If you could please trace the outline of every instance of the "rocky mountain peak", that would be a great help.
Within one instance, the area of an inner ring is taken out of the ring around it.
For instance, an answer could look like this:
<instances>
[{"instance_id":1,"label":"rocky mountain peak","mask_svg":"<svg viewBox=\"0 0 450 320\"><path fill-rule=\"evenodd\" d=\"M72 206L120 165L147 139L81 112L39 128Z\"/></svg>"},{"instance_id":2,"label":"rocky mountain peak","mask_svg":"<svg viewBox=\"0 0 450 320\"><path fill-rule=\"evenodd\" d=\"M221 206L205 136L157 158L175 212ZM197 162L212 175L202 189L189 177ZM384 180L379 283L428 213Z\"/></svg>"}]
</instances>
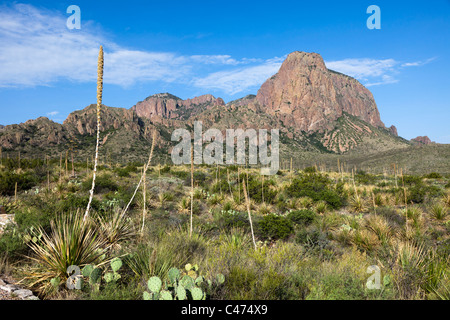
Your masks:
<instances>
[{"instance_id":1,"label":"rocky mountain peak","mask_svg":"<svg viewBox=\"0 0 450 320\"><path fill-rule=\"evenodd\" d=\"M280 118L286 126L291 126L301 131L312 132L329 129L329 124L341 117L343 112L353 115L377 127L383 127L377 107L371 92L356 80L352 78L336 72L328 70L321 55L314 53L309 53L296 51L290 54L282 64L277 74L270 78L262 85L257 94L256 100L265 111Z\"/></svg>"},{"instance_id":2,"label":"rocky mountain peak","mask_svg":"<svg viewBox=\"0 0 450 320\"><path fill-rule=\"evenodd\" d=\"M411 139L411 140L420 144L427 145L431 144L433 143L428 136L419 136L413 139Z\"/></svg>"},{"instance_id":3,"label":"rocky mountain peak","mask_svg":"<svg viewBox=\"0 0 450 320\"><path fill-rule=\"evenodd\" d=\"M178 112L181 109L192 109L198 106L207 108L217 106L226 106L222 98L217 98L210 94L203 95L189 99L183 100L169 93L161 93L150 96L143 101L141 101L131 108L140 117L151 119L155 121L159 121L163 118L176 119L180 116Z\"/></svg>"}]
</instances>

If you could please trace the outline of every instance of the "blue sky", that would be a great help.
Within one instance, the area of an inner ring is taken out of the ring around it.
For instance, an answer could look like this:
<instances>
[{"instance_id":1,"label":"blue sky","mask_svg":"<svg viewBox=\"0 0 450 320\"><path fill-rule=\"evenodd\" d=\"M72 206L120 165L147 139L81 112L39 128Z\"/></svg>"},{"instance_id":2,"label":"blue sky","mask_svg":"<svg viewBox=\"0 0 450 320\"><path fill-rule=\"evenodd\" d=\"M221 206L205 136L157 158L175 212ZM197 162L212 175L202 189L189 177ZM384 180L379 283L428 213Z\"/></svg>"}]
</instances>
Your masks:
<instances>
[{"instance_id":1,"label":"blue sky","mask_svg":"<svg viewBox=\"0 0 450 320\"><path fill-rule=\"evenodd\" d=\"M98 46L103 44L105 52L105 78L103 103L108 106L129 108L150 95L161 92L169 92L184 99L209 93L228 101L255 93L267 78L276 73L286 55L293 51L317 52L322 55L328 67L355 77L372 91L385 124L396 126L400 135L408 139L427 134L433 141L450 144L450 82L450 0L422 1L242 1L90 1L60 1L0 2L0 125L18 123L44 115L55 121L62 122L69 113L96 101L96 65ZM67 7L73 4L81 8L81 30L70 30L66 27ZM381 10L381 30L369 30L365 24L370 15L365 12L370 5L378 5Z\"/></svg>"}]
</instances>

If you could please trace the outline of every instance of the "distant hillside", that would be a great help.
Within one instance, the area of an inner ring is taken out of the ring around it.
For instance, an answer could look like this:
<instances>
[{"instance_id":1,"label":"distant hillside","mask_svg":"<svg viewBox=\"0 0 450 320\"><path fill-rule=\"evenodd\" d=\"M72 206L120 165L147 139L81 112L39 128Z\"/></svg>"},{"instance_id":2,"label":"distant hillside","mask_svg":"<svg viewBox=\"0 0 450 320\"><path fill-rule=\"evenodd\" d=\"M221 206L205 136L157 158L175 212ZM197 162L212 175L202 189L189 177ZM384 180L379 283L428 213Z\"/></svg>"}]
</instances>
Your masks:
<instances>
[{"instance_id":1,"label":"distant hillside","mask_svg":"<svg viewBox=\"0 0 450 320\"><path fill-rule=\"evenodd\" d=\"M411 142L398 136L394 125L387 129L381 120L376 104L371 93L355 79L327 69L320 55L315 53L295 52L288 56L277 74L269 78L261 87L256 95L249 95L225 104L223 100L208 94L184 100L169 93L161 93L150 96L128 109L103 106L101 111L100 160L107 163L116 162L143 161L147 158L150 148L152 131L157 129L159 136L154 155L155 162L169 162L171 150L176 143L171 141L171 133L178 128L192 129L194 121L202 121L204 131L214 127L225 133L225 129L280 129L280 157L283 162L294 160L298 167L321 163L335 166L338 158L350 164L367 167L374 170L382 170L392 162L403 162L405 167L415 171L428 171L431 167L446 173L449 167L448 146L433 145L426 137L419 137ZM23 157L59 157L68 153L74 154L74 158L82 162L93 157L95 146L97 120L95 104L82 109L72 112L62 125L43 117L18 124L5 126L0 132L0 144L4 156L16 157L20 151ZM416 146L431 147L425 150Z\"/></svg>"}]
</instances>

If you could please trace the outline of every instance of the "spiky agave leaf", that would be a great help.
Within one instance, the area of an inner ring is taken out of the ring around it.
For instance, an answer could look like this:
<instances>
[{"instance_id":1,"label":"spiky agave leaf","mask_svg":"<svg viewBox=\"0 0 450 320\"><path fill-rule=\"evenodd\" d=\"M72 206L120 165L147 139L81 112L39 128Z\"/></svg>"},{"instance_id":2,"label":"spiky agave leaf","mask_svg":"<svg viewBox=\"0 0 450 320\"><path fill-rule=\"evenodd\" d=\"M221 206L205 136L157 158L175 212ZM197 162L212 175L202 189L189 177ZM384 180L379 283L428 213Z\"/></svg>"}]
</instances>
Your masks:
<instances>
[{"instance_id":1,"label":"spiky agave leaf","mask_svg":"<svg viewBox=\"0 0 450 320\"><path fill-rule=\"evenodd\" d=\"M93 264L98 265L106 262L105 254L109 246L108 242L104 238L99 236L97 228L91 219L85 219L79 213L71 215L63 215L50 222L51 230L47 233L41 226L34 231L42 235L40 241L35 242L31 241L28 244L33 253L29 258L37 263L37 268L36 266L29 276L33 281L31 286L38 285L40 291L45 291L50 279L57 277L64 279L68 278L67 270L69 266L73 265L81 268L89 264Z\"/></svg>"}]
</instances>

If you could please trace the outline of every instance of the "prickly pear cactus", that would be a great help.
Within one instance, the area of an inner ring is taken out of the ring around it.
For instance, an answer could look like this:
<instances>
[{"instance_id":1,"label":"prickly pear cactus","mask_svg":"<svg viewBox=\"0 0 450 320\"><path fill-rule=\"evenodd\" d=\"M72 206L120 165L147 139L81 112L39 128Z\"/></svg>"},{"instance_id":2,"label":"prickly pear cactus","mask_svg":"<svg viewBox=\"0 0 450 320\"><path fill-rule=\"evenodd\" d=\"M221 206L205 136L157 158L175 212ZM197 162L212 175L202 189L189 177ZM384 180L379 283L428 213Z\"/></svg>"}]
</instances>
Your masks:
<instances>
[{"instance_id":1,"label":"prickly pear cactus","mask_svg":"<svg viewBox=\"0 0 450 320\"><path fill-rule=\"evenodd\" d=\"M202 300L204 295L202 290L201 289L197 287L194 287L190 289L190 292L193 300Z\"/></svg>"},{"instance_id":2,"label":"prickly pear cactus","mask_svg":"<svg viewBox=\"0 0 450 320\"><path fill-rule=\"evenodd\" d=\"M179 269L175 268L171 268L168 272L169 281L173 284L174 284L180 279L181 273Z\"/></svg>"},{"instance_id":3,"label":"prickly pear cactus","mask_svg":"<svg viewBox=\"0 0 450 320\"><path fill-rule=\"evenodd\" d=\"M187 296L186 294L186 290L182 285L178 285L180 286L177 286L175 290L176 290L176 295L178 300L185 300Z\"/></svg>"},{"instance_id":4,"label":"prickly pear cactus","mask_svg":"<svg viewBox=\"0 0 450 320\"><path fill-rule=\"evenodd\" d=\"M85 266L82 270L82 275L85 277L90 277L91 274L94 269L94 266L93 266L89 264Z\"/></svg>"},{"instance_id":5,"label":"prickly pear cactus","mask_svg":"<svg viewBox=\"0 0 450 320\"><path fill-rule=\"evenodd\" d=\"M152 300L153 298L153 293L150 293L146 291L144 291L143 295L143 299L146 300Z\"/></svg>"},{"instance_id":6,"label":"prickly pear cactus","mask_svg":"<svg viewBox=\"0 0 450 320\"><path fill-rule=\"evenodd\" d=\"M181 278L180 283L182 285L187 289L189 289L195 286L194 280L190 277L191 276L186 275Z\"/></svg>"},{"instance_id":7,"label":"prickly pear cactus","mask_svg":"<svg viewBox=\"0 0 450 320\"><path fill-rule=\"evenodd\" d=\"M117 273L118 271L122 266L122 260L119 258L117 257L113 259L110 264L112 269L114 273Z\"/></svg>"},{"instance_id":8,"label":"prickly pear cactus","mask_svg":"<svg viewBox=\"0 0 450 320\"><path fill-rule=\"evenodd\" d=\"M223 284L225 282L225 278L223 274L217 274L216 276L216 280L219 285Z\"/></svg>"},{"instance_id":9,"label":"prickly pear cactus","mask_svg":"<svg viewBox=\"0 0 450 320\"><path fill-rule=\"evenodd\" d=\"M99 283L99 282L101 278L102 270L99 268L95 268L90 272L89 279L89 283L92 285Z\"/></svg>"},{"instance_id":10,"label":"prickly pear cactus","mask_svg":"<svg viewBox=\"0 0 450 320\"><path fill-rule=\"evenodd\" d=\"M59 277L54 277L56 278L52 278L50 281L51 285L56 288L57 287L58 287L61 281L61 278Z\"/></svg>"},{"instance_id":11,"label":"prickly pear cactus","mask_svg":"<svg viewBox=\"0 0 450 320\"><path fill-rule=\"evenodd\" d=\"M119 274L115 272L109 272L104 275L104 279L107 283L114 282L118 281L121 277L120 274Z\"/></svg>"},{"instance_id":12,"label":"prickly pear cactus","mask_svg":"<svg viewBox=\"0 0 450 320\"><path fill-rule=\"evenodd\" d=\"M172 294L168 291L166 290L162 290L160 293L160 300L173 300Z\"/></svg>"},{"instance_id":13,"label":"prickly pear cactus","mask_svg":"<svg viewBox=\"0 0 450 320\"><path fill-rule=\"evenodd\" d=\"M203 276L200 276L195 279L195 284L198 286L200 286L203 282L205 279Z\"/></svg>"},{"instance_id":14,"label":"prickly pear cactus","mask_svg":"<svg viewBox=\"0 0 450 320\"><path fill-rule=\"evenodd\" d=\"M154 276L149 279L147 284L150 291L154 293L159 293L161 289L162 285L162 282L160 278L155 276Z\"/></svg>"}]
</instances>

